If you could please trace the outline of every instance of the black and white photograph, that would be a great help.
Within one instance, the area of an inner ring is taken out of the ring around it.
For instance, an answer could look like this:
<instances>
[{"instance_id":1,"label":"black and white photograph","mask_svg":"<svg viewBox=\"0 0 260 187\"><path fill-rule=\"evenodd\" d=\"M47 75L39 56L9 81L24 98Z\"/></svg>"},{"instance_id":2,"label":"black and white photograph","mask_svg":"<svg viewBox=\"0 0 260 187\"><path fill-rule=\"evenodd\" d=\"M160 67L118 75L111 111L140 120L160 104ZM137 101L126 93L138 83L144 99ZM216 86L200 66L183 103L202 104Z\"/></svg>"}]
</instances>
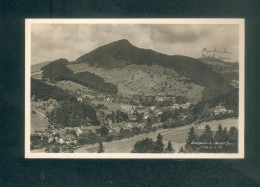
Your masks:
<instances>
[{"instance_id":1,"label":"black and white photograph","mask_svg":"<svg viewBox=\"0 0 260 187\"><path fill-rule=\"evenodd\" d=\"M245 64L244 59L244 19L26 19L25 24L25 158L105 158L175 159L179 158L188 159L239 159L244 158L244 69Z\"/></svg>"}]
</instances>

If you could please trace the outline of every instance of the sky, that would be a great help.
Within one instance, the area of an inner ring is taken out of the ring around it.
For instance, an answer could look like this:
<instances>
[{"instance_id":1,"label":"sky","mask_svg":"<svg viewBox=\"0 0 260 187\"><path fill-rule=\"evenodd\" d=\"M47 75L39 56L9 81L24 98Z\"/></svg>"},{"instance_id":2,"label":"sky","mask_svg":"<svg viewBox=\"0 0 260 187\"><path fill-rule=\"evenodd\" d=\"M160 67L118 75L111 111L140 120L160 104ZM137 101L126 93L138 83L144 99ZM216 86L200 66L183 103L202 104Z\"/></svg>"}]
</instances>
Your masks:
<instances>
[{"instance_id":1,"label":"sky","mask_svg":"<svg viewBox=\"0 0 260 187\"><path fill-rule=\"evenodd\" d=\"M184 24L180 25L174 24L32 24L31 37L31 53L32 65L46 61L52 61L61 58L65 58L70 61L74 61L81 56L95 49L100 46L122 39L126 39L136 47L155 50L155 51L169 55L183 55L198 58L202 57L202 55L213 55L214 49L221 52L225 51L229 53L215 53L215 57L219 58L223 57L229 61L238 61L239 43L239 29L238 25L207 24L200 25L198 24Z\"/></svg>"}]
</instances>

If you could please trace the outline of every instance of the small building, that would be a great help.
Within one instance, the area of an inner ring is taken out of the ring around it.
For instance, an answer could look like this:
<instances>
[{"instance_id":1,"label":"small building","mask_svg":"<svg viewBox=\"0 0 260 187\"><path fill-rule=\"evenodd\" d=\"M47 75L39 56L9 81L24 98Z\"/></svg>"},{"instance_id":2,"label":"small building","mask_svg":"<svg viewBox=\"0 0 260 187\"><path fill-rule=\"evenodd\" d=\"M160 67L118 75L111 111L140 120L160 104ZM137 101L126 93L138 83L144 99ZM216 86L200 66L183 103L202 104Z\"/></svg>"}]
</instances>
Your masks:
<instances>
[{"instance_id":1,"label":"small building","mask_svg":"<svg viewBox=\"0 0 260 187\"><path fill-rule=\"evenodd\" d=\"M48 140L48 143L52 143L54 141L54 137L50 137Z\"/></svg>"},{"instance_id":2,"label":"small building","mask_svg":"<svg viewBox=\"0 0 260 187\"><path fill-rule=\"evenodd\" d=\"M171 107L174 109L179 109L180 105L179 107L179 104L175 104Z\"/></svg>"},{"instance_id":3,"label":"small building","mask_svg":"<svg viewBox=\"0 0 260 187\"><path fill-rule=\"evenodd\" d=\"M134 127L130 124L127 124L126 128L128 129L132 129Z\"/></svg>"},{"instance_id":4,"label":"small building","mask_svg":"<svg viewBox=\"0 0 260 187\"><path fill-rule=\"evenodd\" d=\"M117 127L112 130L115 130L116 133L120 133L121 128L119 127Z\"/></svg>"},{"instance_id":5,"label":"small building","mask_svg":"<svg viewBox=\"0 0 260 187\"><path fill-rule=\"evenodd\" d=\"M77 137L78 136L84 132L78 127L76 133L77 133Z\"/></svg>"},{"instance_id":6,"label":"small building","mask_svg":"<svg viewBox=\"0 0 260 187\"><path fill-rule=\"evenodd\" d=\"M148 120L149 114L146 114L145 112L144 117L145 121L147 118Z\"/></svg>"},{"instance_id":7,"label":"small building","mask_svg":"<svg viewBox=\"0 0 260 187\"><path fill-rule=\"evenodd\" d=\"M162 97L156 97L156 100L159 101L164 101L164 98Z\"/></svg>"},{"instance_id":8,"label":"small building","mask_svg":"<svg viewBox=\"0 0 260 187\"><path fill-rule=\"evenodd\" d=\"M160 111L156 111L156 116L161 115L163 113Z\"/></svg>"},{"instance_id":9,"label":"small building","mask_svg":"<svg viewBox=\"0 0 260 187\"><path fill-rule=\"evenodd\" d=\"M182 104L182 108L187 109L190 107L191 103L189 101L188 103Z\"/></svg>"},{"instance_id":10,"label":"small building","mask_svg":"<svg viewBox=\"0 0 260 187\"><path fill-rule=\"evenodd\" d=\"M132 105L130 112L131 115L134 114L136 107L135 107Z\"/></svg>"},{"instance_id":11,"label":"small building","mask_svg":"<svg viewBox=\"0 0 260 187\"><path fill-rule=\"evenodd\" d=\"M140 103L137 108L139 109L143 109L144 108Z\"/></svg>"},{"instance_id":12,"label":"small building","mask_svg":"<svg viewBox=\"0 0 260 187\"><path fill-rule=\"evenodd\" d=\"M156 106L152 106L151 105L150 110L154 111L156 108Z\"/></svg>"},{"instance_id":13,"label":"small building","mask_svg":"<svg viewBox=\"0 0 260 187\"><path fill-rule=\"evenodd\" d=\"M69 144L72 143L77 143L77 138L72 134L63 135L65 134L61 135L60 139L59 140L60 144L61 142Z\"/></svg>"},{"instance_id":14,"label":"small building","mask_svg":"<svg viewBox=\"0 0 260 187\"><path fill-rule=\"evenodd\" d=\"M77 99L80 103L81 102L83 101L82 97L77 97Z\"/></svg>"},{"instance_id":15,"label":"small building","mask_svg":"<svg viewBox=\"0 0 260 187\"><path fill-rule=\"evenodd\" d=\"M136 115L131 114L130 116L129 114L129 120L132 121L136 121L137 120Z\"/></svg>"},{"instance_id":16,"label":"small building","mask_svg":"<svg viewBox=\"0 0 260 187\"><path fill-rule=\"evenodd\" d=\"M65 143L65 142L62 137L61 139L60 137L59 142L61 144Z\"/></svg>"},{"instance_id":17,"label":"small building","mask_svg":"<svg viewBox=\"0 0 260 187\"><path fill-rule=\"evenodd\" d=\"M226 109L224 106L219 105L215 107L214 106L213 111L215 115L219 115L221 112L221 114L225 114L227 110Z\"/></svg>"},{"instance_id":18,"label":"small building","mask_svg":"<svg viewBox=\"0 0 260 187\"><path fill-rule=\"evenodd\" d=\"M66 135L67 140L68 138L68 143L77 143L77 139L73 134L70 134Z\"/></svg>"},{"instance_id":19,"label":"small building","mask_svg":"<svg viewBox=\"0 0 260 187\"><path fill-rule=\"evenodd\" d=\"M226 111L228 114L232 114L233 112L233 110L228 110Z\"/></svg>"}]
</instances>

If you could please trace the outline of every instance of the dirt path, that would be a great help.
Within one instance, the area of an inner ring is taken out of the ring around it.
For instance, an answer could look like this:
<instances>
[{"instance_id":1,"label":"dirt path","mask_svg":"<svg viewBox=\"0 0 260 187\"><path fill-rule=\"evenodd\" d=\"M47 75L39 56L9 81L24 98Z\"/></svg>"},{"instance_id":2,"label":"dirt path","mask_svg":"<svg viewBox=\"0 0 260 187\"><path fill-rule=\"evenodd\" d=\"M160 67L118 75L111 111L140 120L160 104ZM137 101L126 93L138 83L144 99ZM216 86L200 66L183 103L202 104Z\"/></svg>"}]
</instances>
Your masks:
<instances>
[{"instance_id":1,"label":"dirt path","mask_svg":"<svg viewBox=\"0 0 260 187\"><path fill-rule=\"evenodd\" d=\"M46 115L34 109L33 109L35 112L41 115L46 118L47 118Z\"/></svg>"}]
</instances>

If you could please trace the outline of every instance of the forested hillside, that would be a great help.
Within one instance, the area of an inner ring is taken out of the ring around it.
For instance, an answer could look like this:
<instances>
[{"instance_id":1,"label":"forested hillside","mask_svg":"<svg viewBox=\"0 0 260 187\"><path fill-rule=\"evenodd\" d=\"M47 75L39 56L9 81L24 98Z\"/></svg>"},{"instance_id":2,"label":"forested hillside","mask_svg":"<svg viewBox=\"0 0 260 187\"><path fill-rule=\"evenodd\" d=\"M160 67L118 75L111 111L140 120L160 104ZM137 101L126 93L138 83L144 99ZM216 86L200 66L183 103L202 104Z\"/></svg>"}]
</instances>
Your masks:
<instances>
[{"instance_id":1,"label":"forested hillside","mask_svg":"<svg viewBox=\"0 0 260 187\"><path fill-rule=\"evenodd\" d=\"M68 61L65 59L59 59L55 61L54 61L47 65L41 68L43 71L42 73L44 77L53 80L57 81L68 80L78 83L82 85L99 91L108 93L113 94L117 94L117 88L114 84L104 82L104 79L94 74L89 72L85 72L76 74L72 73L74 72L65 66L68 65Z\"/></svg>"},{"instance_id":2,"label":"forested hillside","mask_svg":"<svg viewBox=\"0 0 260 187\"><path fill-rule=\"evenodd\" d=\"M76 97L67 93L67 92L61 89L54 86L48 85L41 81L33 79L31 79L31 94L32 98L36 101L38 100L42 100L46 101L52 98L58 101L58 106L54 107L51 111L46 112L46 116L47 116L51 124L58 124L64 126L72 126L89 125L85 122L88 122L93 125L99 125L100 123L97 118L96 111L93 107L87 104L78 102Z\"/></svg>"}]
</instances>

